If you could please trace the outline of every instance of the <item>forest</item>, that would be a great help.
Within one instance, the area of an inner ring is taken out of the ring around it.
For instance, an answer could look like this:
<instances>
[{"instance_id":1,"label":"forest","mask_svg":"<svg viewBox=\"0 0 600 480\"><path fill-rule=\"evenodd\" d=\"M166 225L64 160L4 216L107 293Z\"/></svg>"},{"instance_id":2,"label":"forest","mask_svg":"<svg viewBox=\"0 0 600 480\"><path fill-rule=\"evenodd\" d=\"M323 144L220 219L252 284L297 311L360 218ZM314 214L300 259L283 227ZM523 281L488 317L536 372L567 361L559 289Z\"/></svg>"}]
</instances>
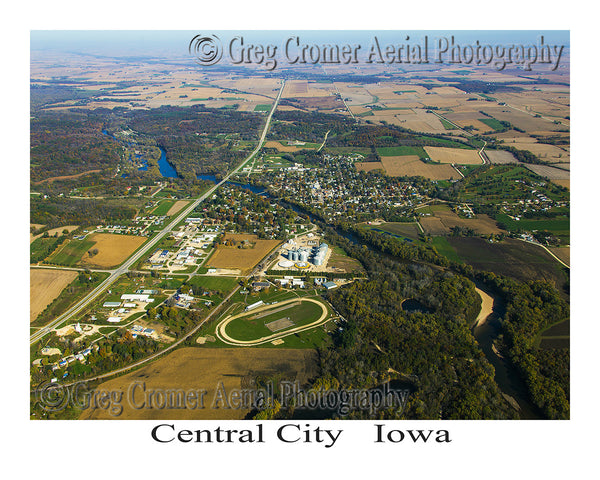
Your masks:
<instances>
[{"instance_id":1,"label":"forest","mask_svg":"<svg viewBox=\"0 0 600 480\"><path fill-rule=\"evenodd\" d=\"M97 114L89 112L79 113L70 113L40 112L30 121L30 147L31 165L30 172L31 182L35 183L48 178L60 176L74 175L93 170L102 170L116 166L119 160L120 148L117 142L102 133L103 125L103 119Z\"/></svg>"}]
</instances>

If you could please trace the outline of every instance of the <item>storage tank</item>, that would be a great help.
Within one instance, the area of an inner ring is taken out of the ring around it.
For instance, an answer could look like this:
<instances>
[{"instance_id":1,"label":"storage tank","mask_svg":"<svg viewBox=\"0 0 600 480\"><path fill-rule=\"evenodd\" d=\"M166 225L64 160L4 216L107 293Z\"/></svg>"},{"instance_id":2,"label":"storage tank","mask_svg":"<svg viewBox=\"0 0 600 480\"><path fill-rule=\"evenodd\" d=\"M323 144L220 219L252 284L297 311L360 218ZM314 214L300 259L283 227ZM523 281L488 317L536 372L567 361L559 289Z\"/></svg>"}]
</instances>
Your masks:
<instances>
[{"instance_id":1,"label":"storage tank","mask_svg":"<svg viewBox=\"0 0 600 480\"><path fill-rule=\"evenodd\" d=\"M301 250L299 260L303 262L307 262L308 258L308 254L309 255L307 250Z\"/></svg>"}]
</instances>

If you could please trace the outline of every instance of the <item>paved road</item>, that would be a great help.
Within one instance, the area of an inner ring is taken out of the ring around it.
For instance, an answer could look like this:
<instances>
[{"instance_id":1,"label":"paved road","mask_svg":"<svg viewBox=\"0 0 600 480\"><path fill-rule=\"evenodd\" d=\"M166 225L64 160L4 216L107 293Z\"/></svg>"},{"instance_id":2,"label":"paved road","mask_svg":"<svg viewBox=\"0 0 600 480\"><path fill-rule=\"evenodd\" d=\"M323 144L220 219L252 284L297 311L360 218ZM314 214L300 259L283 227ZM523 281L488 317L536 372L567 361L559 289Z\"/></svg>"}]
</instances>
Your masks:
<instances>
[{"instance_id":1,"label":"paved road","mask_svg":"<svg viewBox=\"0 0 600 480\"><path fill-rule=\"evenodd\" d=\"M166 226L157 234L143 245L143 246L119 267L113 270L109 276L93 290L64 313L30 336L30 344L37 342L47 334L51 332L53 328L80 312L101 293L109 287L120 276L129 271L129 268L138 261L151 249L156 245L180 222L185 218L201 203L207 198L212 195L215 190L229 179L233 175L239 172L260 150L263 144L272 118L282 94L285 84L285 80L282 80L281 88L274 102L267 118L260 138L256 147L250 155L236 168L227 174L219 183L212 187L183 210Z\"/></svg>"}]
</instances>

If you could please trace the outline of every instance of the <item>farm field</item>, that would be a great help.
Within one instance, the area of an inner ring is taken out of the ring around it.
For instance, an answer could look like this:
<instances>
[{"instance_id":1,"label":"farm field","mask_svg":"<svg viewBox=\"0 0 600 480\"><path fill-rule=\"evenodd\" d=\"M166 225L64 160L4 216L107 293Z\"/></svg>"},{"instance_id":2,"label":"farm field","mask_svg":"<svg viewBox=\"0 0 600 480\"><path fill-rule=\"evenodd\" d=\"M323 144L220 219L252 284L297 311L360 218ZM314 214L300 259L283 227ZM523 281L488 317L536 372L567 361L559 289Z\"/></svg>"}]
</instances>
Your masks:
<instances>
[{"instance_id":1,"label":"farm field","mask_svg":"<svg viewBox=\"0 0 600 480\"><path fill-rule=\"evenodd\" d=\"M230 239L237 243L233 246L218 245L213 254L205 263L206 267L213 268L239 270L243 273L250 270L272 250L281 243L279 240L259 240L256 235L244 234L226 234L224 240ZM245 240L251 243L251 247L247 248L241 248L236 244Z\"/></svg>"},{"instance_id":2,"label":"farm field","mask_svg":"<svg viewBox=\"0 0 600 480\"><path fill-rule=\"evenodd\" d=\"M51 237L55 235L56 233L59 237L65 229L66 230L70 233L80 227L76 225L69 225L67 226L59 227L51 229L47 231L49 236ZM44 234L42 233L34 236L34 235L30 233L30 243L32 243L35 239L39 238ZM43 226L43 225L39 225L38 228L44 227Z\"/></svg>"},{"instance_id":3,"label":"farm field","mask_svg":"<svg viewBox=\"0 0 600 480\"><path fill-rule=\"evenodd\" d=\"M422 176L434 180L456 179L461 178L459 174L451 165L438 165L426 163L420 160L418 155L403 155L401 156L382 156L380 162L357 162L355 165L358 171L369 171L380 168L384 169L387 175L394 176Z\"/></svg>"},{"instance_id":4,"label":"farm field","mask_svg":"<svg viewBox=\"0 0 600 480\"><path fill-rule=\"evenodd\" d=\"M442 163L474 165L483 163L476 150L473 150L458 148L438 147L430 146L423 147L431 159L431 160Z\"/></svg>"},{"instance_id":5,"label":"farm field","mask_svg":"<svg viewBox=\"0 0 600 480\"><path fill-rule=\"evenodd\" d=\"M72 240L68 242L61 248L48 257L46 261L53 264L68 266L74 266L80 263L84 254L94 247L94 242L87 239L83 240Z\"/></svg>"},{"instance_id":6,"label":"farm field","mask_svg":"<svg viewBox=\"0 0 600 480\"><path fill-rule=\"evenodd\" d=\"M218 292L225 293L229 292L237 285L238 281L236 277L215 276L217 277L195 275L186 283L192 286L196 294L200 294L202 289L220 291Z\"/></svg>"},{"instance_id":7,"label":"farm field","mask_svg":"<svg viewBox=\"0 0 600 480\"><path fill-rule=\"evenodd\" d=\"M138 236L101 233L97 233L88 238L93 244L93 249L98 249L98 253L93 256L84 256L81 263L85 265L102 267L112 267L118 265L124 261L139 247L147 240L147 238Z\"/></svg>"},{"instance_id":8,"label":"farm field","mask_svg":"<svg viewBox=\"0 0 600 480\"><path fill-rule=\"evenodd\" d=\"M30 322L34 321L37 317L62 291L67 286L77 277L78 272L65 270L51 269L32 269L30 271Z\"/></svg>"},{"instance_id":9,"label":"farm field","mask_svg":"<svg viewBox=\"0 0 600 480\"><path fill-rule=\"evenodd\" d=\"M124 410L120 416L114 418L105 410L100 409L83 411L79 419L122 419L175 420L182 419L225 420L244 419L251 409L222 408L222 404L215 405L213 401L218 388L222 387L228 393L235 389L249 388L248 383L258 377L271 378L276 382L283 380L299 382L301 386L318 373L316 350L307 349L255 348L191 348L179 349L163 358L129 374L98 385L98 391L122 391L125 397L131 384L135 382L144 382L147 390L182 389L186 391L195 390L206 390L203 408L169 409L145 408L135 409L126 401L122 402Z\"/></svg>"},{"instance_id":10,"label":"farm field","mask_svg":"<svg viewBox=\"0 0 600 480\"><path fill-rule=\"evenodd\" d=\"M518 163L517 159L513 155L513 154L507 151L501 150L492 150L486 149L485 152L486 155L492 164L499 164Z\"/></svg>"},{"instance_id":11,"label":"farm field","mask_svg":"<svg viewBox=\"0 0 600 480\"><path fill-rule=\"evenodd\" d=\"M171 207L167 212L166 215L169 216L174 215L190 203L189 201L181 200L177 200Z\"/></svg>"},{"instance_id":12,"label":"farm field","mask_svg":"<svg viewBox=\"0 0 600 480\"><path fill-rule=\"evenodd\" d=\"M537 280L546 280L553 284L561 293L567 278L563 268L559 263L540 247L518 240L507 238L500 242L490 243L479 237L447 237L448 242L456 251L459 257L475 268L485 271L491 271L498 275L507 275L522 281Z\"/></svg>"},{"instance_id":13,"label":"farm field","mask_svg":"<svg viewBox=\"0 0 600 480\"><path fill-rule=\"evenodd\" d=\"M421 232L419 228L416 223L398 222L385 222L380 224L374 224L367 227L369 228L377 230L377 229L396 235L408 238L412 240L418 240L419 236Z\"/></svg>"},{"instance_id":14,"label":"farm field","mask_svg":"<svg viewBox=\"0 0 600 480\"><path fill-rule=\"evenodd\" d=\"M497 225L495 220L484 214L480 214L475 218L461 218L448 207L444 205L437 205L434 207L417 210L421 213L430 213L432 216L422 217L418 220L423 228L428 234L437 235L450 233L451 229L455 226L474 229L475 233L485 235L502 233L502 231Z\"/></svg>"}]
</instances>

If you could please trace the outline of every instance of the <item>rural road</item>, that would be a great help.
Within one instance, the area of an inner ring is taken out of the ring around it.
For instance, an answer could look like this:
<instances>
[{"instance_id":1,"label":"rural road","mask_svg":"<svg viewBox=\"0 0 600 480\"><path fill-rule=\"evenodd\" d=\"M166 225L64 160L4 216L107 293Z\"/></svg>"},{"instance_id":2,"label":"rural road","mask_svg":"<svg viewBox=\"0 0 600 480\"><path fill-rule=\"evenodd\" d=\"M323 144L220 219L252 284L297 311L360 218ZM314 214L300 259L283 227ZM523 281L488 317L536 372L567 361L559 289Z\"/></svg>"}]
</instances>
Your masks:
<instances>
[{"instance_id":1,"label":"rural road","mask_svg":"<svg viewBox=\"0 0 600 480\"><path fill-rule=\"evenodd\" d=\"M128 271L130 267L143 257L147 252L161 241L176 225L184 219L201 203L207 198L212 195L215 190L227 181L233 175L239 172L261 149L268 131L272 117L280 100L285 84L285 80L282 80L281 87L277 96L268 115L260 138L256 147L248 157L236 168L227 174L220 182L216 184L182 211L165 227L161 231L148 241L136 252L120 266L112 271L110 275L94 289L82 299L64 313L30 336L30 344L37 342L47 334L51 332L53 328L80 312L102 292L112 284L122 275Z\"/></svg>"},{"instance_id":2,"label":"rural road","mask_svg":"<svg viewBox=\"0 0 600 480\"><path fill-rule=\"evenodd\" d=\"M451 124L468 136L473 137L475 135L465 130L455 123L444 117L438 114L433 111L431 111L434 115L441 119L442 119ZM483 140L484 144L478 152L478 154L483 164L490 163L486 159L484 152L485 147L487 146L487 141ZM460 175L464 178L463 174L455 168Z\"/></svg>"}]
</instances>

